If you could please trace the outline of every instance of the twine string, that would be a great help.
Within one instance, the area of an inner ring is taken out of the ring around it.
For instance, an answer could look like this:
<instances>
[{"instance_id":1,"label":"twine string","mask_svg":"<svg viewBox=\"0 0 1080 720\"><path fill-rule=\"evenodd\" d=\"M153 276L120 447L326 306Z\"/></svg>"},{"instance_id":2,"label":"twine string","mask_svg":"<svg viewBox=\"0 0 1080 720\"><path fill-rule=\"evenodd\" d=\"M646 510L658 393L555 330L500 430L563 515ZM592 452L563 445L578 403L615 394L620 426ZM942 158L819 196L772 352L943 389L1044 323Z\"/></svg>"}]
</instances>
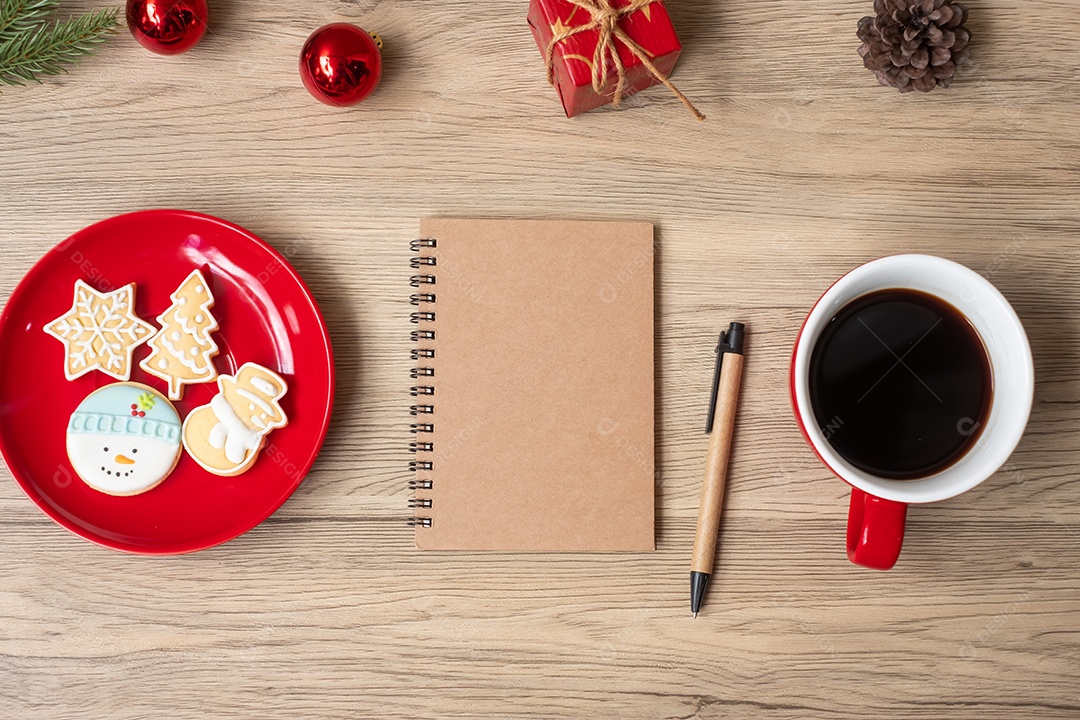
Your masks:
<instances>
[{"instance_id":1,"label":"twine string","mask_svg":"<svg viewBox=\"0 0 1080 720\"><path fill-rule=\"evenodd\" d=\"M621 7L614 7L611 0L566 0L571 4L590 13L590 20L584 24L564 29L554 34L545 49L548 83L554 83L554 49L557 44L582 32L596 30L599 35L592 61L592 87L599 95L604 92L607 79L607 60L610 59L615 71L616 81L613 93L612 104L618 106L625 95L626 71L618 52L617 41L627 48L632 55L639 60L649 73L670 90L700 122L706 118L675 85L651 62L646 51L619 26L619 20L659 0L633 0Z\"/></svg>"}]
</instances>

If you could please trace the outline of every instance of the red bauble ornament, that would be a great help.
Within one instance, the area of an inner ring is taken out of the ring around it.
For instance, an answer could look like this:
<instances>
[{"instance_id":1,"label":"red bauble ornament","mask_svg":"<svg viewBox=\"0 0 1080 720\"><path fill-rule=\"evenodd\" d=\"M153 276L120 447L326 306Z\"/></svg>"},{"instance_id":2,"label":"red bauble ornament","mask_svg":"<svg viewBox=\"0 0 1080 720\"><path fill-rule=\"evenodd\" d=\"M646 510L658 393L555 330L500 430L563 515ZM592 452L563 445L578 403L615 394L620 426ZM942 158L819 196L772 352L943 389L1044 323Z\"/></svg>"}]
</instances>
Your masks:
<instances>
[{"instance_id":1,"label":"red bauble ornament","mask_svg":"<svg viewBox=\"0 0 1080 720\"><path fill-rule=\"evenodd\" d=\"M302 49L299 65L301 77L305 86L314 97L328 105L345 106L356 104L372 93L379 84L382 70L381 39L352 24L344 23L333 23L318 29L308 39Z\"/></svg>"},{"instance_id":2,"label":"red bauble ornament","mask_svg":"<svg viewBox=\"0 0 1080 720\"><path fill-rule=\"evenodd\" d=\"M141 45L158 54L171 55L185 52L200 41L207 29L209 14L206 0L127 0L126 9L127 24L132 34Z\"/></svg>"}]
</instances>

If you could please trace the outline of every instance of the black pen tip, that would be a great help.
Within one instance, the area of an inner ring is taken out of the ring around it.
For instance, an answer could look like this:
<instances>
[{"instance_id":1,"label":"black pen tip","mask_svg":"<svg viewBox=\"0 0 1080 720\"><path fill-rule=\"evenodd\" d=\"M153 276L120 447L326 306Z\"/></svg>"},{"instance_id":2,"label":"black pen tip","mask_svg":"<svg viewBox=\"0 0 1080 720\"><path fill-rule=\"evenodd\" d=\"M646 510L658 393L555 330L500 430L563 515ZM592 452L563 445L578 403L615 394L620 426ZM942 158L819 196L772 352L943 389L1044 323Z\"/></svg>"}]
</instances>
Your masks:
<instances>
[{"instance_id":1,"label":"black pen tip","mask_svg":"<svg viewBox=\"0 0 1080 720\"><path fill-rule=\"evenodd\" d=\"M710 578L710 574L696 571L691 571L691 610L696 617L700 609L705 592Z\"/></svg>"},{"instance_id":2,"label":"black pen tip","mask_svg":"<svg viewBox=\"0 0 1080 720\"><path fill-rule=\"evenodd\" d=\"M745 326L743 323L731 322L726 337L728 348L733 352L738 354L742 354L744 350L745 332Z\"/></svg>"}]
</instances>

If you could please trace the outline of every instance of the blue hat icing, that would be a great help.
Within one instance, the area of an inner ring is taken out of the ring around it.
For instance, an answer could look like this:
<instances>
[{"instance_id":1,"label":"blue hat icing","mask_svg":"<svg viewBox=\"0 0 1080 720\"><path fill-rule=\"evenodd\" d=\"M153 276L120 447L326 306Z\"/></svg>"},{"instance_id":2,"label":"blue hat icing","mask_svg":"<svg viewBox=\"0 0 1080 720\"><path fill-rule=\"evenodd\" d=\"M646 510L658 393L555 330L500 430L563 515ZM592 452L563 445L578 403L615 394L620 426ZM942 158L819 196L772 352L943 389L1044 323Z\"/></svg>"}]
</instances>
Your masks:
<instances>
[{"instance_id":1,"label":"blue hat icing","mask_svg":"<svg viewBox=\"0 0 1080 720\"><path fill-rule=\"evenodd\" d=\"M180 438L181 424L179 416L170 402L145 386L123 383L118 383L100 388L82 401L70 418L68 433L147 437L175 443ZM143 416L133 415L131 405L136 405Z\"/></svg>"}]
</instances>

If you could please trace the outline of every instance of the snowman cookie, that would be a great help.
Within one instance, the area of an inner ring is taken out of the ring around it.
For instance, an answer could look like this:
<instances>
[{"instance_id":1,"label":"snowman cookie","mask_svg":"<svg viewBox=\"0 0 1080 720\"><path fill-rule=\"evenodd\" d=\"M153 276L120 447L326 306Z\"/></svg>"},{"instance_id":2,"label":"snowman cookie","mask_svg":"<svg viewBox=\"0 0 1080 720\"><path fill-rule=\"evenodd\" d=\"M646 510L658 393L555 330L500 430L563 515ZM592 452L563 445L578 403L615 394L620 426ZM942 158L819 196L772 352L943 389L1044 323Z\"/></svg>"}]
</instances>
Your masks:
<instances>
[{"instance_id":1,"label":"snowman cookie","mask_svg":"<svg viewBox=\"0 0 1080 720\"><path fill-rule=\"evenodd\" d=\"M181 422L177 412L168 399L150 387L135 382L122 382L105 386L93 392L82 401L69 420L66 439L68 457L75 472L89 486L103 493L120 496L136 495L148 491L164 480L173 470L181 454Z\"/></svg>"},{"instance_id":2,"label":"snowman cookie","mask_svg":"<svg viewBox=\"0 0 1080 720\"><path fill-rule=\"evenodd\" d=\"M254 464L269 432L286 425L287 419L279 401L287 390L287 383L275 373L255 363L247 363L240 367L234 376L223 375L218 377L219 394L213 397L210 403L192 410L183 423L183 444L187 451L198 464L211 473L222 476L233 476L243 473Z\"/></svg>"}]
</instances>

